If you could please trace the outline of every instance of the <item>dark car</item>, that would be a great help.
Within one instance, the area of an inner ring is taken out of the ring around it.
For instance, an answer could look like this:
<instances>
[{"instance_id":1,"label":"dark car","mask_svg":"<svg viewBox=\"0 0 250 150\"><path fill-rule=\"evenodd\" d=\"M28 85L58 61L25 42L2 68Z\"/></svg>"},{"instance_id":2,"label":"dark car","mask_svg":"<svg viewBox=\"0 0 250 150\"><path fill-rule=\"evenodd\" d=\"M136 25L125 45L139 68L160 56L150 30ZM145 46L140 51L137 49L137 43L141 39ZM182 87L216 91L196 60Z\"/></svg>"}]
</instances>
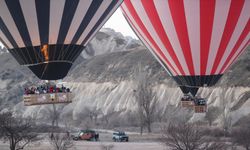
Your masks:
<instances>
[{"instance_id":1,"label":"dark car","mask_svg":"<svg viewBox=\"0 0 250 150\"><path fill-rule=\"evenodd\" d=\"M94 141L98 141L99 139L99 134L97 133L93 130L81 130L81 132L80 130L76 136L73 136L73 140L81 140Z\"/></svg>"},{"instance_id":2,"label":"dark car","mask_svg":"<svg viewBox=\"0 0 250 150\"><path fill-rule=\"evenodd\" d=\"M113 141L117 142L116 141L122 142L123 141L124 141L128 142L129 140L128 134L127 136L125 133L126 132L120 131L116 132L114 132L112 137Z\"/></svg>"}]
</instances>

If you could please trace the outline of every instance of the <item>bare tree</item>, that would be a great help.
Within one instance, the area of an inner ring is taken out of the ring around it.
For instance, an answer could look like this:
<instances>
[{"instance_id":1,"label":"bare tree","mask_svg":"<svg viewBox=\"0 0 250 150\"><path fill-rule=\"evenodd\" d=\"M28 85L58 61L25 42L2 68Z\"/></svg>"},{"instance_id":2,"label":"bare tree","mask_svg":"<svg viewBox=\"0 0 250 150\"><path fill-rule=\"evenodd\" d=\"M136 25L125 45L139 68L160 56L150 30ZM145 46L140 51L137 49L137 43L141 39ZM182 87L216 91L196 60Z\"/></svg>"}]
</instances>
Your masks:
<instances>
[{"instance_id":1,"label":"bare tree","mask_svg":"<svg viewBox=\"0 0 250 150\"><path fill-rule=\"evenodd\" d=\"M232 139L233 143L237 144L238 145L243 146L246 150L250 150L250 127L248 126L242 126L238 128L233 130L232 133Z\"/></svg>"},{"instance_id":2,"label":"bare tree","mask_svg":"<svg viewBox=\"0 0 250 150\"><path fill-rule=\"evenodd\" d=\"M193 115L193 114L192 110L187 109L179 106L177 107L173 105L167 105L167 107L165 108L163 121L166 122L163 124L167 125L173 123L180 123L184 124L188 122Z\"/></svg>"},{"instance_id":3,"label":"bare tree","mask_svg":"<svg viewBox=\"0 0 250 150\"><path fill-rule=\"evenodd\" d=\"M231 136L232 142L235 145L243 146L246 150L250 150L250 125L249 127L250 121L250 117L249 115L245 117L241 120L243 121L238 121L238 127L233 129Z\"/></svg>"},{"instance_id":4,"label":"bare tree","mask_svg":"<svg viewBox=\"0 0 250 150\"><path fill-rule=\"evenodd\" d=\"M212 126L213 121L218 117L220 113L221 113L220 108L212 106L210 107L209 107L206 113L205 118L207 120L209 124L209 126Z\"/></svg>"},{"instance_id":5,"label":"bare tree","mask_svg":"<svg viewBox=\"0 0 250 150\"><path fill-rule=\"evenodd\" d=\"M62 122L66 128L68 130L72 128L70 127L72 127L74 123L73 118L73 111L72 110L70 111L64 111L60 116L60 120L62 120Z\"/></svg>"},{"instance_id":6,"label":"bare tree","mask_svg":"<svg viewBox=\"0 0 250 150\"><path fill-rule=\"evenodd\" d=\"M175 150L220 150L225 149L225 148L224 144L220 143L217 141L215 142L210 139L211 138L206 137L206 133L192 124L170 124L169 126L164 128L163 131L163 136L161 140L168 148Z\"/></svg>"},{"instance_id":7,"label":"bare tree","mask_svg":"<svg viewBox=\"0 0 250 150\"><path fill-rule=\"evenodd\" d=\"M151 130L151 125L153 121L153 119L156 109L156 104L157 102L155 94L152 89L148 84L143 83L138 86L138 89L136 93L137 95L138 112L140 119L140 125L142 128L145 124L146 125L149 133L153 130Z\"/></svg>"},{"instance_id":8,"label":"bare tree","mask_svg":"<svg viewBox=\"0 0 250 150\"><path fill-rule=\"evenodd\" d=\"M47 119L51 121L51 125L54 127L58 127L58 125L60 117L61 112L63 108L63 105L65 104L57 105L53 104L45 108L42 113L45 114L46 114L47 118Z\"/></svg>"},{"instance_id":9,"label":"bare tree","mask_svg":"<svg viewBox=\"0 0 250 150\"><path fill-rule=\"evenodd\" d=\"M90 115L92 119L93 120L95 125L97 124L97 122L98 116L102 114L102 111L100 107L99 109L95 106L91 108L90 111Z\"/></svg>"},{"instance_id":10,"label":"bare tree","mask_svg":"<svg viewBox=\"0 0 250 150\"><path fill-rule=\"evenodd\" d=\"M77 118L78 118L77 124L80 124L86 126L87 128L92 127L97 125L98 118L101 118L102 114L103 114L100 108L95 107L97 106L91 107L87 107L87 106L83 108L81 112L77 114Z\"/></svg>"},{"instance_id":11,"label":"bare tree","mask_svg":"<svg viewBox=\"0 0 250 150\"><path fill-rule=\"evenodd\" d=\"M93 121L95 125L97 122L97 120L98 116L102 114L102 112L100 108L98 110L96 106L93 107L85 107L84 112L85 116L89 118L91 121L92 123Z\"/></svg>"},{"instance_id":12,"label":"bare tree","mask_svg":"<svg viewBox=\"0 0 250 150\"><path fill-rule=\"evenodd\" d=\"M164 108L159 108L161 109L157 109L157 112L156 110L155 115L156 121L161 123L164 119Z\"/></svg>"},{"instance_id":13,"label":"bare tree","mask_svg":"<svg viewBox=\"0 0 250 150\"><path fill-rule=\"evenodd\" d=\"M137 115L139 119L140 133L142 135L145 124L145 117L144 116L142 107L139 107L138 110L138 115Z\"/></svg>"},{"instance_id":14,"label":"bare tree","mask_svg":"<svg viewBox=\"0 0 250 150\"><path fill-rule=\"evenodd\" d=\"M116 111L112 109L113 110L110 110L105 113L103 113L101 118L103 122L106 127L110 127L111 125L111 120L115 118L116 120L120 114L126 110L124 109L122 109L118 111Z\"/></svg>"},{"instance_id":15,"label":"bare tree","mask_svg":"<svg viewBox=\"0 0 250 150\"><path fill-rule=\"evenodd\" d=\"M231 109L232 108L229 104L231 103L229 102L234 100L234 95L232 94L227 94L227 88L225 87L221 87L222 93L219 97L221 101L221 109L222 113L221 118L222 127L224 132L224 136L226 136L229 132L230 131L232 126Z\"/></svg>"},{"instance_id":16,"label":"bare tree","mask_svg":"<svg viewBox=\"0 0 250 150\"><path fill-rule=\"evenodd\" d=\"M135 111L129 110L125 113L127 114L122 118L123 120L122 119L123 124L127 126L131 126L135 127L138 126L139 122L138 124L138 118L136 114L138 113Z\"/></svg>"},{"instance_id":17,"label":"bare tree","mask_svg":"<svg viewBox=\"0 0 250 150\"><path fill-rule=\"evenodd\" d=\"M222 114L222 125L224 133L224 136L227 136L229 132L230 131L232 126L232 122L231 113L229 111L225 110L224 110Z\"/></svg>"},{"instance_id":18,"label":"bare tree","mask_svg":"<svg viewBox=\"0 0 250 150\"><path fill-rule=\"evenodd\" d=\"M220 106L221 110L219 111L223 112L221 114L221 125L224 131L224 136L227 136L229 133L232 127L232 121L231 112L238 109L239 108L249 99L250 92L248 91L243 92L243 93L236 98L235 93L236 92L228 92L228 88L226 87L221 87L221 93L219 96L220 102L221 102ZM233 106L232 103L234 101L238 102Z\"/></svg>"},{"instance_id":19,"label":"bare tree","mask_svg":"<svg viewBox=\"0 0 250 150\"><path fill-rule=\"evenodd\" d=\"M39 140L38 135L37 133L31 131L34 129L35 125L31 118L27 119L26 118L14 117L12 113L13 112L6 112L1 114L0 115L0 138L3 138L5 141L9 141L10 149L11 150L19 150L24 149L24 147L31 143Z\"/></svg>"},{"instance_id":20,"label":"bare tree","mask_svg":"<svg viewBox=\"0 0 250 150\"><path fill-rule=\"evenodd\" d=\"M232 126L232 121L231 112L238 109L249 99L250 93L249 91L246 91L244 92L240 95L235 98L235 92L228 92L228 88L226 87L222 87L221 90L222 90L220 95L222 110L222 126L225 133L224 134L225 137L230 131ZM233 106L232 107L232 102L234 101L238 102Z\"/></svg>"},{"instance_id":21,"label":"bare tree","mask_svg":"<svg viewBox=\"0 0 250 150\"><path fill-rule=\"evenodd\" d=\"M66 150L73 147L74 145L73 141L69 134L70 133L51 133L50 136L50 143L52 146L54 150Z\"/></svg>"},{"instance_id":22,"label":"bare tree","mask_svg":"<svg viewBox=\"0 0 250 150\"><path fill-rule=\"evenodd\" d=\"M155 119L159 122L161 123L162 122L168 123L169 122L174 118L175 118L176 112L178 111L178 107L177 107L173 105L169 104L164 107L163 108L161 103L157 103L157 108L155 112Z\"/></svg>"},{"instance_id":23,"label":"bare tree","mask_svg":"<svg viewBox=\"0 0 250 150\"><path fill-rule=\"evenodd\" d=\"M60 114L59 109L57 109L55 104L51 105L53 106L53 110L51 114L51 115L52 126L58 126L59 118L60 118Z\"/></svg>"},{"instance_id":24,"label":"bare tree","mask_svg":"<svg viewBox=\"0 0 250 150\"><path fill-rule=\"evenodd\" d=\"M147 77L148 76L146 72L142 68L141 64L138 65L138 70L136 70L137 74L135 78L136 82L137 90L134 90L134 95L135 93L136 100L138 107L138 111L140 122L141 133L142 135L143 127L145 124L149 133L152 132L151 127L152 122L154 121L153 119L156 112L157 104L157 102L156 93L153 91L152 86L149 81ZM149 72L150 74L150 69Z\"/></svg>"}]
</instances>

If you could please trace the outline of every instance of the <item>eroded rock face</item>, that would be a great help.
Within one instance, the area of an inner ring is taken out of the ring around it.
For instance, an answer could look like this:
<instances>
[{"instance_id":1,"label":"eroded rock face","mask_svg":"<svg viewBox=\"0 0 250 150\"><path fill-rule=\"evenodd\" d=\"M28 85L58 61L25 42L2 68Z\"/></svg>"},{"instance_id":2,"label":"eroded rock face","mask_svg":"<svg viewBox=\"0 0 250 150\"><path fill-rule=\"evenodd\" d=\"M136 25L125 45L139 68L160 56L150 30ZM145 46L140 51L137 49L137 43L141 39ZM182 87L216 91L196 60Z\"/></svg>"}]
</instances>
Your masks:
<instances>
[{"instance_id":1,"label":"eroded rock face","mask_svg":"<svg viewBox=\"0 0 250 150\"><path fill-rule=\"evenodd\" d=\"M75 96L72 103L65 106L61 111L61 116L67 116L67 114L72 114L72 117L76 120L80 120L79 115L86 107L91 108L100 109L104 113L108 113L114 111L123 111L123 115L126 115L127 112L132 112L136 113L137 107L135 97L133 91L135 87L135 83L132 81L122 81L118 83L110 82L97 83L95 82L68 82L67 86L71 87ZM214 106L222 109L223 105L225 105L225 108L230 110L232 121L233 124L240 120L241 118L250 114L250 87L231 87L227 88L221 87L216 87L214 88L201 88L198 93L199 96L207 98L209 107ZM161 83L163 84L158 84L153 87L154 90L157 94L158 99L158 103L157 108L163 112L166 110L169 105L178 107L182 94L179 88L175 87L169 87L168 85ZM45 117L43 113L47 106L39 106L25 107L21 102L14 106L14 110L22 112L24 116L31 116L37 114L41 119ZM189 112L194 116L190 118L190 121L204 121L204 115L193 114L193 112ZM221 114L218 114L218 118L214 122L219 125L221 118Z\"/></svg>"},{"instance_id":2,"label":"eroded rock face","mask_svg":"<svg viewBox=\"0 0 250 150\"><path fill-rule=\"evenodd\" d=\"M98 55L110 53L115 52L132 50L134 49L142 46L142 44L140 41L127 36L125 38L121 33L117 32L116 32L112 29L106 28L102 28L96 35L89 43L86 48L84 52L83 50L82 56L87 59Z\"/></svg>"},{"instance_id":3,"label":"eroded rock face","mask_svg":"<svg viewBox=\"0 0 250 150\"><path fill-rule=\"evenodd\" d=\"M74 119L78 119L79 115L86 106L99 108L105 113L113 110L117 111L122 110L124 111L123 115L137 109L133 91L135 87L134 79L136 74L135 71L140 63L149 75L148 80L153 83L153 88L157 93L159 108L163 111L170 105L178 106L182 94L173 80L147 50L136 40L130 38L124 37L120 34L108 29L98 33L86 50L77 60L68 75L64 80L67 84L67 86L71 87L75 96L74 102L65 106L61 105L61 115L70 114ZM226 98L226 108L230 109L233 120L231 121L234 123L250 113L250 86L250 52L249 47L246 52L231 68L222 78L216 86L209 88L200 89L198 93L199 96L207 98L209 106L221 107L222 100ZM21 67L9 53L4 52L0 56L0 93L0 110L8 109L12 109L22 115L27 116L38 115L41 120L47 116L44 112L47 106L40 106L24 107L22 101L23 87L30 85L35 85L40 81L25 67ZM199 118L191 113L192 116L191 121L196 121L200 119L204 119L204 116ZM215 122L220 123L220 115Z\"/></svg>"},{"instance_id":4,"label":"eroded rock face","mask_svg":"<svg viewBox=\"0 0 250 150\"><path fill-rule=\"evenodd\" d=\"M0 55L4 53L7 53L8 52L6 48L1 46L1 42L0 44Z\"/></svg>"}]
</instances>

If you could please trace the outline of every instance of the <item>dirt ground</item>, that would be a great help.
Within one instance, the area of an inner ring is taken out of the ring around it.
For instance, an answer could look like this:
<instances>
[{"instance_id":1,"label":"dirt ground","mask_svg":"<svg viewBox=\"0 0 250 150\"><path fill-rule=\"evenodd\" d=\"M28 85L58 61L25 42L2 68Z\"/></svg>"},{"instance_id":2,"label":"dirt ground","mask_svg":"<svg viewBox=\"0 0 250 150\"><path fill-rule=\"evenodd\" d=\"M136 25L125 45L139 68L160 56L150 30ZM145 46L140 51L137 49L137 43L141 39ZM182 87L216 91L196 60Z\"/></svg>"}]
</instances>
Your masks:
<instances>
[{"instance_id":1,"label":"dirt ground","mask_svg":"<svg viewBox=\"0 0 250 150\"><path fill-rule=\"evenodd\" d=\"M96 141L74 141L74 147L68 150L170 150L166 146L159 142L159 140L158 140L160 136L159 134L149 134L151 135L146 134L142 136L141 136L137 134L130 134L129 137L129 142L113 142L112 139L112 135L109 133L101 133L100 136L100 141L94 142ZM53 150L48 140L45 139L36 143L24 148L24 150ZM7 143L2 143L4 142L0 141L0 150L9 150L9 146L7 141ZM244 150L244 148L238 146L234 149L240 150ZM110 149L106 148L108 147L112 147ZM228 150L231 150L230 146Z\"/></svg>"},{"instance_id":2,"label":"dirt ground","mask_svg":"<svg viewBox=\"0 0 250 150\"><path fill-rule=\"evenodd\" d=\"M150 143L140 142L126 142L120 143L116 142L96 142L80 141L76 141L74 147L69 150L107 150L102 148L105 147L113 147L113 148L109 150L165 150L164 146L159 143L154 142ZM43 142L40 144L36 145L32 145L28 147L25 148L25 150L50 150L51 148L51 147L48 142ZM9 150L9 145L6 143L4 143L0 142L0 150Z\"/></svg>"},{"instance_id":3,"label":"dirt ground","mask_svg":"<svg viewBox=\"0 0 250 150\"><path fill-rule=\"evenodd\" d=\"M129 142L113 142L112 139L112 134L108 133L100 133L100 141L95 142L93 141L74 141L74 147L69 150L166 150L165 146L157 141L159 137L159 135L151 134L150 135L146 134L142 136L141 136L137 134L130 134L129 137ZM50 144L47 140L44 140L39 143L28 146L30 147L25 147L25 150L52 150ZM8 143L4 143L0 140L0 150L9 150L9 146ZM107 147L112 147L111 149L107 149ZM105 147L106 149L103 148Z\"/></svg>"}]
</instances>

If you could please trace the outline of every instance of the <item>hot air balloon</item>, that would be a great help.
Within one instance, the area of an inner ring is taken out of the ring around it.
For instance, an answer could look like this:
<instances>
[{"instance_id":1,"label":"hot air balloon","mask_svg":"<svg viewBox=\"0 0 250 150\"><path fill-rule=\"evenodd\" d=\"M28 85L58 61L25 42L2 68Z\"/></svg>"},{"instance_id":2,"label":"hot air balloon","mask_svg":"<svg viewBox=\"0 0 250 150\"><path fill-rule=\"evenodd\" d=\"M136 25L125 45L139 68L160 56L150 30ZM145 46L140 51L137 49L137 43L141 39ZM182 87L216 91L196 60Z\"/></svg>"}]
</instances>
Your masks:
<instances>
[{"instance_id":1,"label":"hot air balloon","mask_svg":"<svg viewBox=\"0 0 250 150\"><path fill-rule=\"evenodd\" d=\"M0 40L4 45L20 64L26 66L39 78L45 80L55 80L64 78L67 74L76 58L84 49L86 45L107 20L115 11L119 7L123 0L0 0Z\"/></svg>"},{"instance_id":2,"label":"hot air balloon","mask_svg":"<svg viewBox=\"0 0 250 150\"><path fill-rule=\"evenodd\" d=\"M57 80L65 77L76 59L84 49L86 45L114 12L119 7L123 0L0 0L0 40L4 45L20 64L26 66L39 78L43 80ZM33 105L63 103L68 103L72 102L72 92L55 92L56 88L53 91L36 94L28 93L23 96L24 101L24 105L28 106Z\"/></svg>"},{"instance_id":3,"label":"hot air balloon","mask_svg":"<svg viewBox=\"0 0 250 150\"><path fill-rule=\"evenodd\" d=\"M243 52L250 42L250 36L249 32L250 28L250 0L124 0L121 8L125 17L135 32L141 40L161 64L165 68L178 84L184 93L191 93L194 97L201 86L213 86L229 68L232 64Z\"/></svg>"}]
</instances>

